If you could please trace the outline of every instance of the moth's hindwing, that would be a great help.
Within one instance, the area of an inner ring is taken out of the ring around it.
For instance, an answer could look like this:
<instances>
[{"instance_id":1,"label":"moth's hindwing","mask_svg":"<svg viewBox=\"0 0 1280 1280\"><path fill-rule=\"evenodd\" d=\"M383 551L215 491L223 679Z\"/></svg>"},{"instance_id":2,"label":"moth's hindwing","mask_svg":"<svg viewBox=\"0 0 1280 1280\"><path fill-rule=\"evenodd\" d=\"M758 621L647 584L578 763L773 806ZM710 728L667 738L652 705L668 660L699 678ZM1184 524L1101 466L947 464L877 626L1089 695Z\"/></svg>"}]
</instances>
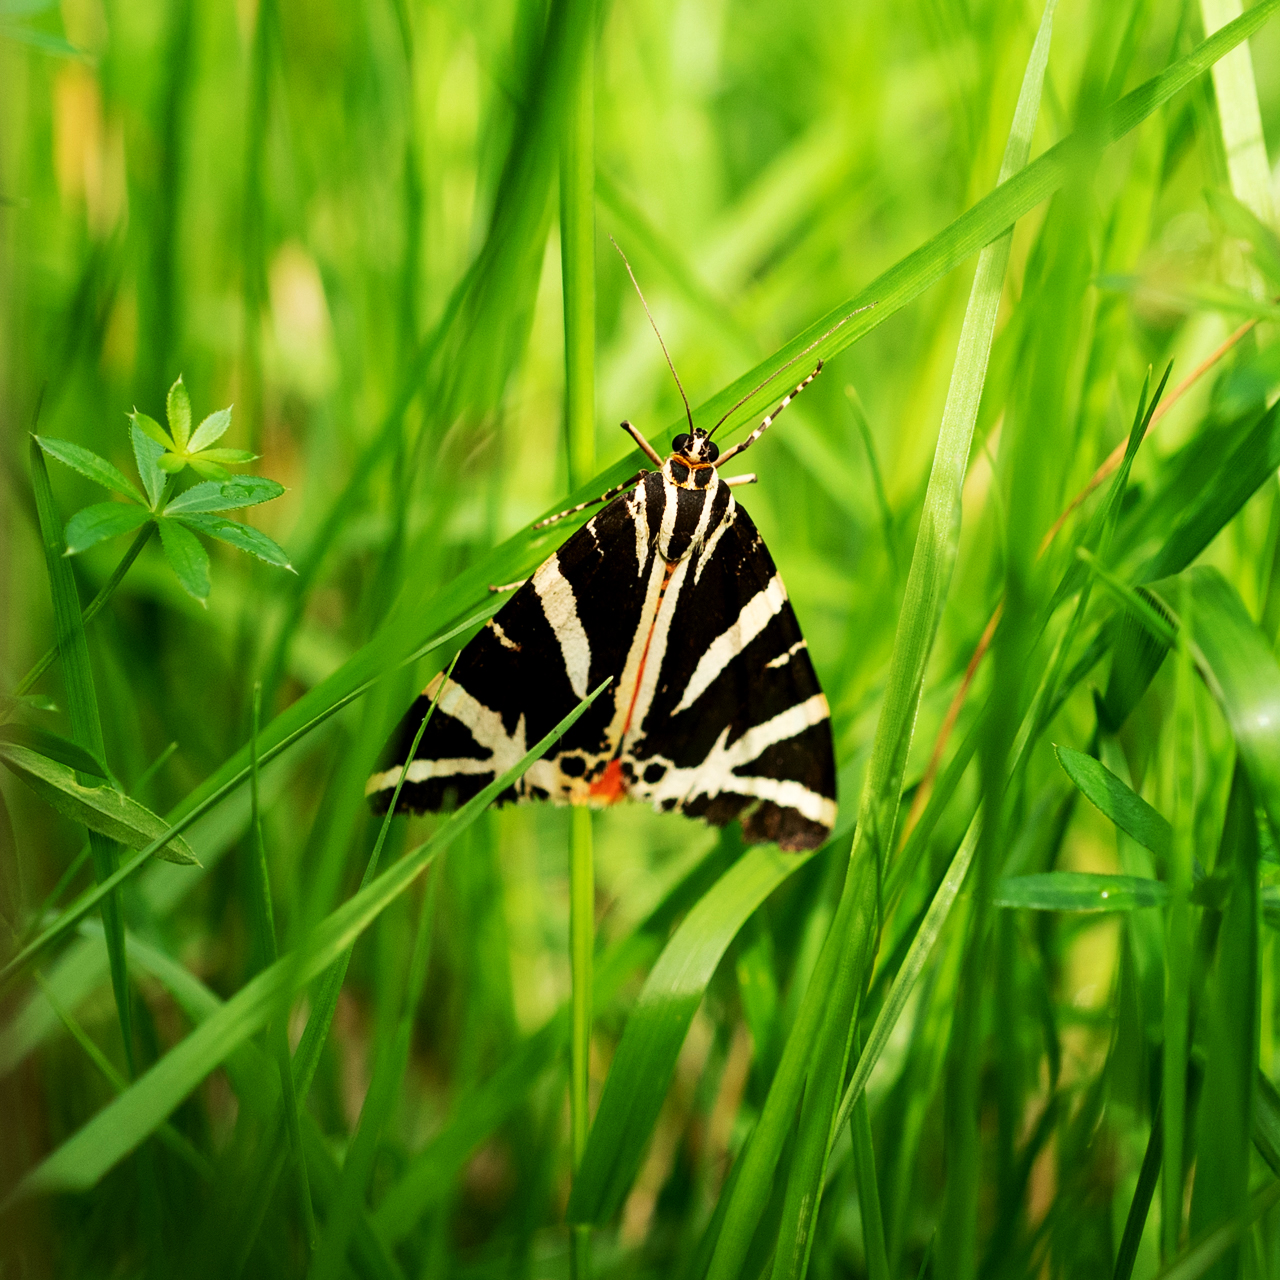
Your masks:
<instances>
[{"instance_id":1,"label":"moth's hindwing","mask_svg":"<svg viewBox=\"0 0 1280 1280\"><path fill-rule=\"evenodd\" d=\"M678 564L664 561L656 549L665 534L686 522L687 490L674 495L653 472L570 537L464 649L405 776L398 807L423 813L462 804L514 763L585 695L610 675L615 682L548 754L498 801L543 799L600 806L628 796L721 825L740 818L747 842L775 841L785 849L811 849L824 841L835 821L835 770L828 710L781 579L751 520L721 484L704 492L718 522ZM365 790L375 809L384 812L440 678L411 706Z\"/></svg>"}]
</instances>

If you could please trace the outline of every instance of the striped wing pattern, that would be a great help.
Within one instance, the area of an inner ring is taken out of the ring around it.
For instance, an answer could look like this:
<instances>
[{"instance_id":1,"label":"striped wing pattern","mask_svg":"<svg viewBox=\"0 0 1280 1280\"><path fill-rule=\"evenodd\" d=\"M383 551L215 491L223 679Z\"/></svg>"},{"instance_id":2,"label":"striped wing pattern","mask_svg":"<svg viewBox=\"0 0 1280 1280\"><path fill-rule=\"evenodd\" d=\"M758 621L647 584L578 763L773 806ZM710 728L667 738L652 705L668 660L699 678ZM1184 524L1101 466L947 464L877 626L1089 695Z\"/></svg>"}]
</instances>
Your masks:
<instances>
[{"instance_id":1,"label":"striped wing pattern","mask_svg":"<svg viewBox=\"0 0 1280 1280\"><path fill-rule=\"evenodd\" d=\"M780 576L752 521L718 477L701 489L678 486L665 470L647 474L568 539L463 650L405 776L398 807L420 812L441 810L469 799L520 757L585 695L610 675L614 683L554 747L498 801L540 800L602 807L628 797L722 825L739 818L747 842L774 841L785 849L809 849L823 843L835 821L835 768L828 709ZM420 723L439 685L439 676L411 706L365 791L376 809L385 811Z\"/></svg>"}]
</instances>

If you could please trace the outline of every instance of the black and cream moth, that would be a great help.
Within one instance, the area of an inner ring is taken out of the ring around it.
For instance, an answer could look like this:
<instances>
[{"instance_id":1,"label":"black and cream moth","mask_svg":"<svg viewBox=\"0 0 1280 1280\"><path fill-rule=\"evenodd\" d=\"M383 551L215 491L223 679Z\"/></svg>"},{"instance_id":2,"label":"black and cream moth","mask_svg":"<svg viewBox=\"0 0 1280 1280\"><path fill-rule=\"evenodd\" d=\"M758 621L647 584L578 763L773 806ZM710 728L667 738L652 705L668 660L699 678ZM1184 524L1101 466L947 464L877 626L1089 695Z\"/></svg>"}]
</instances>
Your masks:
<instances>
[{"instance_id":1,"label":"black and cream moth","mask_svg":"<svg viewBox=\"0 0 1280 1280\"><path fill-rule=\"evenodd\" d=\"M716 447L701 430L677 437L659 472L645 472L551 555L463 650L405 775L397 808L427 813L464 802L512 765L607 676L614 682L558 743L501 796L497 803L539 800L604 808L626 797L722 825L738 818L747 842L775 842L785 850L807 850L823 844L836 821L835 770L829 710L780 576L759 533L716 468ZM423 718L444 677L438 675L409 709L365 791L376 811L385 812Z\"/></svg>"}]
</instances>

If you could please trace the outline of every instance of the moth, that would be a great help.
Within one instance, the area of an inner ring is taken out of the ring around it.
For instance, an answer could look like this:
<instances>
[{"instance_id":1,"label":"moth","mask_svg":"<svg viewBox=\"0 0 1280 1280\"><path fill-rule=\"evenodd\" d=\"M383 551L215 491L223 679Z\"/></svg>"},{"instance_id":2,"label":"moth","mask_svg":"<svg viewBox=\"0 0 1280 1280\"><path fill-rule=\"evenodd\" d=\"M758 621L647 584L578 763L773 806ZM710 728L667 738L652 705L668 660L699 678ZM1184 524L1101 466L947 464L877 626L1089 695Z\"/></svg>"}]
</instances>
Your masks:
<instances>
[{"instance_id":1,"label":"moth","mask_svg":"<svg viewBox=\"0 0 1280 1280\"><path fill-rule=\"evenodd\" d=\"M498 804L540 800L605 808L627 797L720 826L739 819L746 843L775 842L784 850L808 850L823 844L836 820L835 764L829 710L781 577L754 524L732 491L756 476L722 477L719 468L751 446L823 369L821 361L742 442L720 453L712 437L722 423L766 384L756 387L708 431L696 426L670 355L690 429L676 436L665 460L629 421L621 424L655 465L589 502L539 522L541 528L598 503L607 504L561 545L463 649L412 760L406 756L444 677L438 675L411 705L365 789L375 811L384 813L404 771L398 809L432 813L465 802L515 762L609 675L614 681L554 747L498 798Z\"/></svg>"}]
</instances>

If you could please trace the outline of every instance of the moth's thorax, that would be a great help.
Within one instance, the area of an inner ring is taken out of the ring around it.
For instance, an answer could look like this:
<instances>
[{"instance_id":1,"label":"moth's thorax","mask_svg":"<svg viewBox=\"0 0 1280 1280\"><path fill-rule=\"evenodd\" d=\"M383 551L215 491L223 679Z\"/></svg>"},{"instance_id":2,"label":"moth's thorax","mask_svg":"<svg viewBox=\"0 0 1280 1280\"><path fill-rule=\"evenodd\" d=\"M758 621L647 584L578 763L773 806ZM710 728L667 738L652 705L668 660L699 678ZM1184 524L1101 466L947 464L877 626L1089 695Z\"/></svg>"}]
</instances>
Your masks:
<instances>
[{"instance_id":1,"label":"moth's thorax","mask_svg":"<svg viewBox=\"0 0 1280 1280\"><path fill-rule=\"evenodd\" d=\"M709 463L693 462L686 457L673 454L664 462L663 475L680 488L704 490L713 486L718 478L715 466Z\"/></svg>"},{"instance_id":2,"label":"moth's thorax","mask_svg":"<svg viewBox=\"0 0 1280 1280\"><path fill-rule=\"evenodd\" d=\"M651 531L656 529L656 543L660 556L670 564L676 564L712 540L732 519L735 506L731 491L712 465L691 466L687 458L674 455L666 460L661 471L647 475L644 486Z\"/></svg>"}]
</instances>

